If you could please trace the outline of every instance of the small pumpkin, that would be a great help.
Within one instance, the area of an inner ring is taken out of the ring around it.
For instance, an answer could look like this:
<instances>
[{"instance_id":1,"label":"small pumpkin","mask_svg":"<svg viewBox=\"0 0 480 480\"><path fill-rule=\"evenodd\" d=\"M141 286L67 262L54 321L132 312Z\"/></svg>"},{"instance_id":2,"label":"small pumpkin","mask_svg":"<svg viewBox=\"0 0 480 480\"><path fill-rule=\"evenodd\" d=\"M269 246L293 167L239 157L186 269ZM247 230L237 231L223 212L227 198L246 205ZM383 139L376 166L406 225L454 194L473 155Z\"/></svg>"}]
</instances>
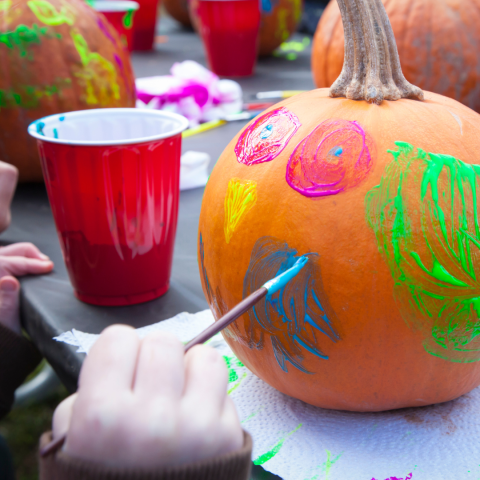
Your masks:
<instances>
[{"instance_id":1,"label":"small pumpkin","mask_svg":"<svg viewBox=\"0 0 480 480\"><path fill-rule=\"evenodd\" d=\"M457 100L480 113L480 37L478 26L480 19L480 0L464 0L460 1L438 0L434 1L418 0L382 0L392 25L393 31L398 42L398 49L403 71L407 80L422 88ZM336 1L331 1L322 15L315 34L312 51L312 68L315 85L320 88L330 87L342 70L344 41L340 12Z\"/></svg>"},{"instance_id":2,"label":"small pumpkin","mask_svg":"<svg viewBox=\"0 0 480 480\"><path fill-rule=\"evenodd\" d=\"M188 0L163 0L163 5L170 16L186 27L192 27L188 7Z\"/></svg>"},{"instance_id":3,"label":"small pumpkin","mask_svg":"<svg viewBox=\"0 0 480 480\"><path fill-rule=\"evenodd\" d=\"M21 181L42 181L42 174L35 140L26 133L28 125L39 118L52 114L92 108L115 107L134 107L136 98L133 73L128 53L124 48L119 36L103 15L98 13L81 0L0 0L0 159L18 167Z\"/></svg>"},{"instance_id":4,"label":"small pumpkin","mask_svg":"<svg viewBox=\"0 0 480 480\"><path fill-rule=\"evenodd\" d=\"M205 190L199 223L198 252L203 289L216 319L269 280L292 266L300 256L309 258L305 267L282 291L264 299L224 331L224 337L240 360L254 373L281 392L319 407L358 411L376 411L425 405L451 400L480 385L480 220L477 202L480 194L480 115L456 101L412 86L403 77L391 26L381 0L338 0L346 33L345 61L341 75L331 88L311 91L281 102L250 122L229 144L217 162Z\"/></svg>"},{"instance_id":5,"label":"small pumpkin","mask_svg":"<svg viewBox=\"0 0 480 480\"><path fill-rule=\"evenodd\" d=\"M269 55L295 32L301 18L303 10L303 0L260 0L261 12L261 21L259 37L259 55L264 56ZM190 17L195 30L199 32L198 23L198 4L199 0L189 0Z\"/></svg>"}]
</instances>

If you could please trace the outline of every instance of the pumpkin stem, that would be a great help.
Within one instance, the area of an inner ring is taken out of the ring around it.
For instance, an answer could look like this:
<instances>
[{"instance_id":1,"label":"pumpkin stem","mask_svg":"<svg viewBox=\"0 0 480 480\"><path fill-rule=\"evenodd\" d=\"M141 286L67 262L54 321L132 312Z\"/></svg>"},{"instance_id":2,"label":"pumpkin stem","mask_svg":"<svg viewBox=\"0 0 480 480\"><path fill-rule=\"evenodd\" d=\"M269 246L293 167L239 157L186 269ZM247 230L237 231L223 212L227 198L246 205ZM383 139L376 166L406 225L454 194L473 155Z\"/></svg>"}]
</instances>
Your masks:
<instances>
[{"instance_id":1,"label":"pumpkin stem","mask_svg":"<svg viewBox=\"0 0 480 480\"><path fill-rule=\"evenodd\" d=\"M424 100L423 90L410 84L405 78L402 72L395 39L388 16L381 0L337 0L342 15L345 37L345 52L343 69L339 77L330 88L330 97L344 97L354 100L363 100L380 105L385 100L397 100L401 98L407 98L419 100Z\"/></svg>"}]
</instances>

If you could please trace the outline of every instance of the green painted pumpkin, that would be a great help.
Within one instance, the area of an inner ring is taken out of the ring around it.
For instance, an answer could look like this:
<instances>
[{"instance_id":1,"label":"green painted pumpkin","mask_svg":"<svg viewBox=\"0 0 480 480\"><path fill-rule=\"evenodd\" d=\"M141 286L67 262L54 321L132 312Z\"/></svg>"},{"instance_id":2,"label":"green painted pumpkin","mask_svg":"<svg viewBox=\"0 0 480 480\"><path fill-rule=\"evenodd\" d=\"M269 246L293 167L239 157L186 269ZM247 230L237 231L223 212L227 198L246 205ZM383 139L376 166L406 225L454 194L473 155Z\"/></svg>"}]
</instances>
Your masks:
<instances>
[{"instance_id":1,"label":"green painted pumpkin","mask_svg":"<svg viewBox=\"0 0 480 480\"><path fill-rule=\"evenodd\" d=\"M21 181L42 181L42 174L35 140L28 136L27 127L30 123L46 115L90 108L119 107L133 107L135 103L134 77L128 53L124 48L117 33L104 17L80 0L0 0L0 159L14 165L19 169Z\"/></svg>"}]
</instances>

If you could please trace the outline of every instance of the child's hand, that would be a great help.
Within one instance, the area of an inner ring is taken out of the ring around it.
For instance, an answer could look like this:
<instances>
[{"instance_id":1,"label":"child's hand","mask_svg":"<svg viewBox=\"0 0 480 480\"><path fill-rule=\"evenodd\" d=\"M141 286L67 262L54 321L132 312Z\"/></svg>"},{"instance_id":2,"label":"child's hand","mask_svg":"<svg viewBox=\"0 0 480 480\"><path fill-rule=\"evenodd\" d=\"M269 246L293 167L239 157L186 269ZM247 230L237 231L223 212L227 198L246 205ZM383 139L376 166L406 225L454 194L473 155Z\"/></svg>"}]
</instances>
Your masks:
<instances>
[{"instance_id":1,"label":"child's hand","mask_svg":"<svg viewBox=\"0 0 480 480\"><path fill-rule=\"evenodd\" d=\"M18 280L13 276L20 276L30 274L41 274L50 272L53 268L53 264L49 258L41 253L32 243L18 243L4 247L0 247L0 324L10 329L19 334L21 333L21 329L19 313L19 294L20 286Z\"/></svg>"},{"instance_id":2,"label":"child's hand","mask_svg":"<svg viewBox=\"0 0 480 480\"><path fill-rule=\"evenodd\" d=\"M223 359L215 350L205 346L194 347L185 355L183 346L174 336L163 333L154 333L141 341L133 330L124 326L114 326L106 329L87 356L80 375L78 393L70 397L58 406L53 419L54 438L58 438L66 432L68 437L63 450L72 456L108 465L126 467L149 467L172 466L200 461L239 449L243 443L243 434L232 400L227 396L228 374Z\"/></svg>"},{"instance_id":3,"label":"child's hand","mask_svg":"<svg viewBox=\"0 0 480 480\"><path fill-rule=\"evenodd\" d=\"M3 232L9 226L11 219L10 205L16 188L18 176L18 172L17 168L0 160L0 232Z\"/></svg>"},{"instance_id":4,"label":"child's hand","mask_svg":"<svg viewBox=\"0 0 480 480\"><path fill-rule=\"evenodd\" d=\"M53 263L46 255L42 254L36 246L30 243L17 243L0 248L0 278L8 275L17 276L21 276L29 274L42 274L50 272L53 268Z\"/></svg>"}]
</instances>

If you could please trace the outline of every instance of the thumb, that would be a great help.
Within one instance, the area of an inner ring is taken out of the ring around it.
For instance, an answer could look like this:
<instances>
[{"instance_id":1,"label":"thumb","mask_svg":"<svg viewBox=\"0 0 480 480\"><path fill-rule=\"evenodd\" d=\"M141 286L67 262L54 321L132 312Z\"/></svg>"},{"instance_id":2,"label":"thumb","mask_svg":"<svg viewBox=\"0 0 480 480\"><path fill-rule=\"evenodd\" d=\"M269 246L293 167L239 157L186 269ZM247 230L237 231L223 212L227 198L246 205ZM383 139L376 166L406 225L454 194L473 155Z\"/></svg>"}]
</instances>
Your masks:
<instances>
[{"instance_id":1,"label":"thumb","mask_svg":"<svg viewBox=\"0 0 480 480\"><path fill-rule=\"evenodd\" d=\"M11 276L6 276L0 279L0 324L8 328L18 334L21 334L20 318L19 313L19 297L20 285L17 279Z\"/></svg>"},{"instance_id":2,"label":"thumb","mask_svg":"<svg viewBox=\"0 0 480 480\"><path fill-rule=\"evenodd\" d=\"M52 422L53 438L56 439L67 433L69 428L72 415L72 409L78 395L75 393L64 400L58 405L54 413Z\"/></svg>"}]
</instances>

